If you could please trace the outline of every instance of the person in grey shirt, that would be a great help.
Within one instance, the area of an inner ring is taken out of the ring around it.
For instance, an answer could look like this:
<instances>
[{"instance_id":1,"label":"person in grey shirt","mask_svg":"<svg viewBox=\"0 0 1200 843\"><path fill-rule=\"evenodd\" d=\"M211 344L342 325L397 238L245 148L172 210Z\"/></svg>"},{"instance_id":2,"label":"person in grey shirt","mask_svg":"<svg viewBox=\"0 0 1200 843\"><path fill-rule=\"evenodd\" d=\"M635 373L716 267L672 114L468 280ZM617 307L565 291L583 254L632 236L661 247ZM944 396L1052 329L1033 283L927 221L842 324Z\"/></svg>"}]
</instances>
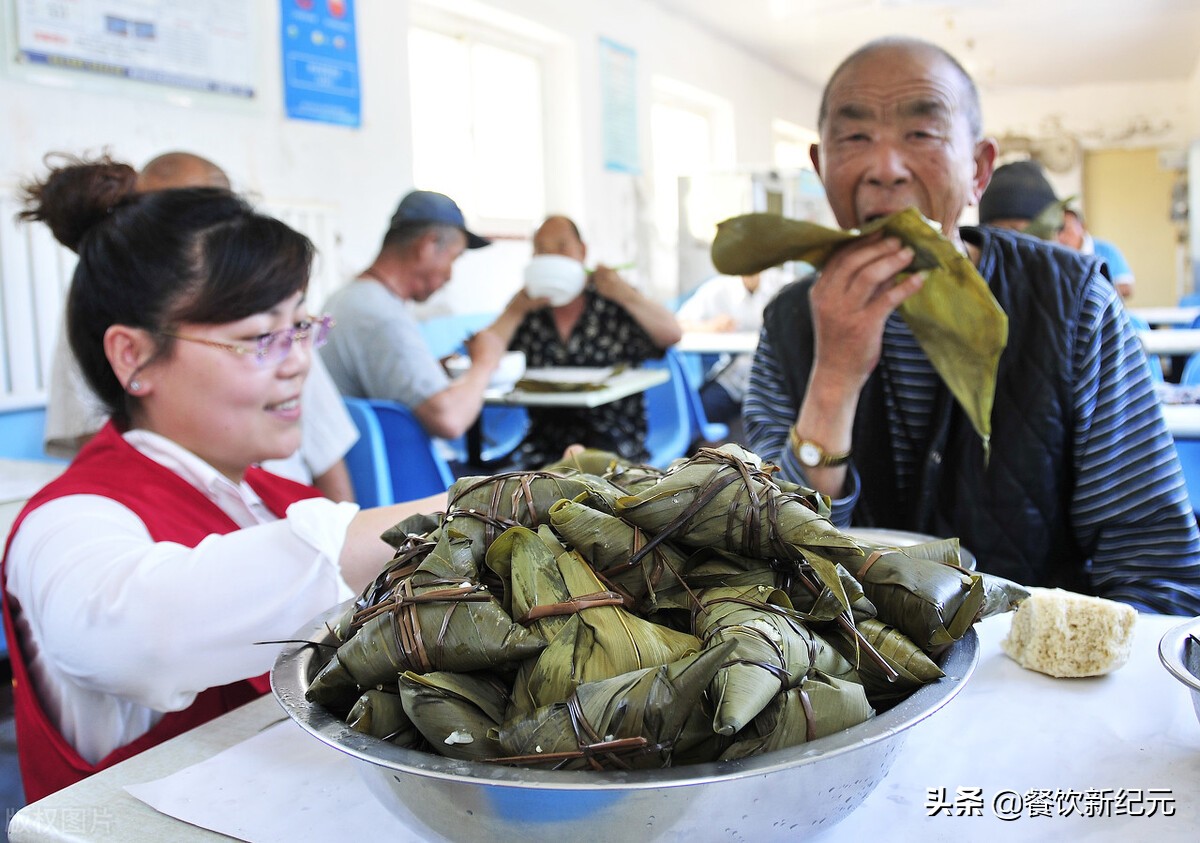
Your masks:
<instances>
[{"instance_id":1,"label":"person in grey shirt","mask_svg":"<svg viewBox=\"0 0 1200 843\"><path fill-rule=\"evenodd\" d=\"M405 196L393 216L379 252L372 264L331 296L324 310L335 318L338 328L319 354L343 395L396 401L410 408L431 436L451 439L463 435L477 418L483 406L483 394L505 350L503 339L490 331L481 331L465 343L473 365L466 373L452 381L423 339L411 303L424 301L450 280L453 262L468 248L480 248L491 242L467 230L461 210L449 197L436 192L415 190Z\"/></svg>"}]
</instances>

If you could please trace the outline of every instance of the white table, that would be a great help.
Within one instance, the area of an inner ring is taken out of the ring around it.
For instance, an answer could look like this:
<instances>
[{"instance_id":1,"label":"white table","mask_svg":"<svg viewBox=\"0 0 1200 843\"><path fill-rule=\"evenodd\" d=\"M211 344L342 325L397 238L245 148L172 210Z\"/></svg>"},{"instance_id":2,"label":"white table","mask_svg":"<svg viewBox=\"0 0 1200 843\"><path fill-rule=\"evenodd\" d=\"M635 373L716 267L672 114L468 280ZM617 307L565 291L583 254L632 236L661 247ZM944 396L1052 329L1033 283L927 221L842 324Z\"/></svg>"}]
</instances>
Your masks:
<instances>
[{"instance_id":1,"label":"white table","mask_svg":"<svg viewBox=\"0 0 1200 843\"><path fill-rule=\"evenodd\" d=\"M1190 326L1200 314L1200 307L1135 307L1127 309L1130 314L1141 318L1151 325Z\"/></svg>"},{"instance_id":2,"label":"white table","mask_svg":"<svg viewBox=\"0 0 1200 843\"><path fill-rule=\"evenodd\" d=\"M979 666L957 698L911 730L888 775L856 811L838 825L810 839L833 843L876 839L940 841L1124 841L1151 839L1156 843L1193 842L1200 827L1200 729L1187 692L1159 663L1156 645L1164 632L1185 619L1151 615L1139 617L1131 662L1107 677L1069 680L1055 679L1022 669L1001 652L999 643L1011 622L1006 614L978 624L981 647ZM188 801L201 805L220 798L226 819L271 799L317 814L329 798L325 787L331 770L339 770L340 814L352 828L359 809L377 816L378 807L357 777L344 775L343 755L318 745L316 769L258 755L253 762L264 767L252 787L237 787L232 780L245 778L245 758L237 762L237 747L282 716L273 698L264 698L17 812L8 829L13 843L56 841L214 841L228 838L157 812L124 791L123 785L156 780L234 747L208 767L209 784L197 780ZM1097 791L1101 809L1121 792L1173 810L1174 816L1062 816L1055 807L1047 817L1024 812L1014 820L999 819L994 801L1007 791L1023 795L1035 789L1059 795ZM347 831L346 840L360 834L395 841L421 840L396 820L388 826ZM316 740L289 723L271 735L303 746ZM963 812L929 816L930 792L960 806ZM971 815L973 801L958 789L978 789L981 799L978 815ZM779 840L795 839L784 828ZM715 829L713 840L729 837Z\"/></svg>"},{"instance_id":3,"label":"white table","mask_svg":"<svg viewBox=\"0 0 1200 843\"><path fill-rule=\"evenodd\" d=\"M1147 355L1187 355L1200 351L1200 329L1161 329L1146 331L1138 331L1138 335L1141 340Z\"/></svg>"},{"instance_id":4,"label":"white table","mask_svg":"<svg viewBox=\"0 0 1200 843\"><path fill-rule=\"evenodd\" d=\"M603 388L572 391L531 391L517 388L510 390L490 390L484 393L484 404L496 406L514 406L552 408L594 408L644 391L670 380L670 372L665 368L634 368L621 371L608 377ZM483 466L483 427L484 419L481 414L468 430L465 436L467 461L473 465ZM537 370L530 370L530 375Z\"/></svg>"},{"instance_id":5,"label":"white table","mask_svg":"<svg viewBox=\"0 0 1200 843\"><path fill-rule=\"evenodd\" d=\"M754 352L758 344L759 332L755 331L713 332L688 331L683 333L681 340L675 346L676 350L688 353L737 354Z\"/></svg>"},{"instance_id":6,"label":"white table","mask_svg":"<svg viewBox=\"0 0 1200 843\"><path fill-rule=\"evenodd\" d=\"M1195 438L1200 438L1200 404L1162 404L1161 409L1168 429L1174 437Z\"/></svg>"},{"instance_id":7,"label":"white table","mask_svg":"<svg viewBox=\"0 0 1200 843\"><path fill-rule=\"evenodd\" d=\"M0 458L0 536L7 536L13 522L27 501L32 495L58 476L66 467L67 463L55 461L21 460Z\"/></svg>"},{"instance_id":8,"label":"white table","mask_svg":"<svg viewBox=\"0 0 1200 843\"><path fill-rule=\"evenodd\" d=\"M630 368L613 374L605 380L603 388L595 389L556 391L530 391L517 388L505 392L487 391L483 399L487 404L513 406L594 408L644 391L670 380L670 372L665 368Z\"/></svg>"}]
</instances>

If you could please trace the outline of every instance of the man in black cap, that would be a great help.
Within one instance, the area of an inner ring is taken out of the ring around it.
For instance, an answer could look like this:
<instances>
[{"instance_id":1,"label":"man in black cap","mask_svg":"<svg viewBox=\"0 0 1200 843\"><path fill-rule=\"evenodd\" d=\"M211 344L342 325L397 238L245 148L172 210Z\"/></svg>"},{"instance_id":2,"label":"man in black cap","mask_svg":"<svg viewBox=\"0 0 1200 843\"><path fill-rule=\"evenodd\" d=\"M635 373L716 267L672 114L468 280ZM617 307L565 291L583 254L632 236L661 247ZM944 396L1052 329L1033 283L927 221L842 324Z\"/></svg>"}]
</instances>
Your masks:
<instances>
[{"instance_id":1,"label":"man in black cap","mask_svg":"<svg viewBox=\"0 0 1200 843\"><path fill-rule=\"evenodd\" d=\"M484 391L505 350L502 338L483 330L466 343L472 365L465 374L452 381L424 341L410 302L423 302L450 280L453 262L466 250L486 246L490 241L469 231L457 203L440 193L415 189L404 197L397 208L376 259L357 278L334 293L325 308L339 326L319 353L343 395L396 401L410 408L431 436L453 439L464 434L481 412Z\"/></svg>"},{"instance_id":2,"label":"man in black cap","mask_svg":"<svg viewBox=\"0 0 1200 843\"><path fill-rule=\"evenodd\" d=\"M1043 212L1059 201L1039 165L1031 160L1022 160L999 166L995 171L979 202L979 223L1022 231Z\"/></svg>"}]
</instances>

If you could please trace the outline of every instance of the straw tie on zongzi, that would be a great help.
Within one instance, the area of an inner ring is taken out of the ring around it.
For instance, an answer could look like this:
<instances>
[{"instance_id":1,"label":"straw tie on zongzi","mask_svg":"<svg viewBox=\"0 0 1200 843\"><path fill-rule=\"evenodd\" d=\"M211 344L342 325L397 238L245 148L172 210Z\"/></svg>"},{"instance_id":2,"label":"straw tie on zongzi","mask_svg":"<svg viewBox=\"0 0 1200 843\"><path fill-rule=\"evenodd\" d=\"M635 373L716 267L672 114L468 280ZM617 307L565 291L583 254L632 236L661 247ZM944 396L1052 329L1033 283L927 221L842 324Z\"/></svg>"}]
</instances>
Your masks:
<instances>
[{"instance_id":1,"label":"straw tie on zongzi","mask_svg":"<svg viewBox=\"0 0 1200 843\"><path fill-rule=\"evenodd\" d=\"M499 740L510 757L497 760L530 765L546 765L564 769L635 769L667 766L674 744L691 712L696 708L716 669L729 657L733 645L725 645L687 656L669 664L632 671L613 677L580 685L564 700L546 705L530 713L519 713L500 729Z\"/></svg>"},{"instance_id":2,"label":"straw tie on zongzi","mask_svg":"<svg viewBox=\"0 0 1200 843\"><path fill-rule=\"evenodd\" d=\"M718 587L704 590L700 595L700 606L695 615L695 630L708 647L729 642L736 645L729 662L718 670L709 689L716 708L713 727L718 734L733 735L755 718L780 692L796 686L807 676L818 675L844 677L853 674L853 667L834 648L790 613L791 603L781 590L754 586L747 588Z\"/></svg>"}]
</instances>

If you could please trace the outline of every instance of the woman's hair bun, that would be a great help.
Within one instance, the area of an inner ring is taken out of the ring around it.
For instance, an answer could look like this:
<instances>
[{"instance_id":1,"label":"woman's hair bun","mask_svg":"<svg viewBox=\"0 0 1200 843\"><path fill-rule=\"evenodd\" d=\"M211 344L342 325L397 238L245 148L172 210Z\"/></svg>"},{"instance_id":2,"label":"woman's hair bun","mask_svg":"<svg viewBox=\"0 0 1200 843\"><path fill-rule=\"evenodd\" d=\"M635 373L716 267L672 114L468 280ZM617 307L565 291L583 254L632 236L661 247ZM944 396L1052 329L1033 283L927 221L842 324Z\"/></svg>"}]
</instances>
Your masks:
<instances>
[{"instance_id":1,"label":"woman's hair bun","mask_svg":"<svg viewBox=\"0 0 1200 843\"><path fill-rule=\"evenodd\" d=\"M137 172L132 166L112 160L107 154L91 160L53 152L45 158L50 171L43 179L23 184L24 210L19 213L19 219L45 222L59 242L76 252L85 234L136 194Z\"/></svg>"}]
</instances>

